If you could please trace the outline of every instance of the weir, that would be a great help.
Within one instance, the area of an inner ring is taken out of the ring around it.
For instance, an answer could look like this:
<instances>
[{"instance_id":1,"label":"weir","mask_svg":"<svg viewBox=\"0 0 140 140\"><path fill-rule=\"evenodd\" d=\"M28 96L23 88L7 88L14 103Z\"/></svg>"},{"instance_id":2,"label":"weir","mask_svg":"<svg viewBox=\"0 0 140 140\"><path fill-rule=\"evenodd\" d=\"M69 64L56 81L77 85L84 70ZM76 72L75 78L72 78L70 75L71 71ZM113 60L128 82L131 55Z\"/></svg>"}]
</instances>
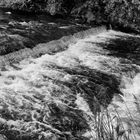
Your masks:
<instances>
[{"instance_id":1,"label":"weir","mask_svg":"<svg viewBox=\"0 0 140 140\"><path fill-rule=\"evenodd\" d=\"M94 28L84 31L79 32L69 36L65 36L59 39L60 40L56 40L46 43L42 43L37 45L31 49L29 48L22 49L18 51L13 52L6 55L0 57L0 67L4 65L9 63L18 62L26 58L31 57L35 57L40 56L47 53L47 54L51 54L56 53L60 51L62 51L68 48L69 45L77 42L77 40L86 38L87 37L91 35L96 35L102 32L107 31L105 26L101 26L101 27Z\"/></svg>"}]
</instances>

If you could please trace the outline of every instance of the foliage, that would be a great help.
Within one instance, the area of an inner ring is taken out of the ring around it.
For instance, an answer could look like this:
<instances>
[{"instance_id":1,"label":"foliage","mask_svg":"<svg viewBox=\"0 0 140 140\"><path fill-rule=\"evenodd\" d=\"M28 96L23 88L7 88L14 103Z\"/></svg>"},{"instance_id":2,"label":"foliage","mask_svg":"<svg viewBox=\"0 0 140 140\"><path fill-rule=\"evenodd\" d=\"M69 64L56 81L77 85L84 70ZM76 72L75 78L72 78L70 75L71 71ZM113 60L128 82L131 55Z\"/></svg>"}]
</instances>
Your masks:
<instances>
[{"instance_id":1,"label":"foliage","mask_svg":"<svg viewBox=\"0 0 140 140\"><path fill-rule=\"evenodd\" d=\"M97 22L105 23L103 22L110 23L115 26L128 27L136 29L139 28L140 16L140 1L138 0L130 0L132 1L124 0L87 0L83 2L82 1L80 6L78 3L78 7L74 8L72 12L75 15L79 16L83 18L88 22L89 22L93 21L99 23Z\"/></svg>"},{"instance_id":2,"label":"foliage","mask_svg":"<svg viewBox=\"0 0 140 140\"><path fill-rule=\"evenodd\" d=\"M1 6L7 7L15 9L15 8L20 9L24 7L26 7L27 3L28 3L32 0L26 1L28 0L1 0L0 3Z\"/></svg>"},{"instance_id":3,"label":"foliage","mask_svg":"<svg viewBox=\"0 0 140 140\"><path fill-rule=\"evenodd\" d=\"M138 27L139 27L140 15L140 1L138 0L129 0L131 1L125 0L111 0L107 1L109 0L104 0L105 4L106 2L105 12L107 16L108 14L107 19L108 21L114 24L119 24L123 26L129 26L133 27L133 28L137 26Z\"/></svg>"}]
</instances>

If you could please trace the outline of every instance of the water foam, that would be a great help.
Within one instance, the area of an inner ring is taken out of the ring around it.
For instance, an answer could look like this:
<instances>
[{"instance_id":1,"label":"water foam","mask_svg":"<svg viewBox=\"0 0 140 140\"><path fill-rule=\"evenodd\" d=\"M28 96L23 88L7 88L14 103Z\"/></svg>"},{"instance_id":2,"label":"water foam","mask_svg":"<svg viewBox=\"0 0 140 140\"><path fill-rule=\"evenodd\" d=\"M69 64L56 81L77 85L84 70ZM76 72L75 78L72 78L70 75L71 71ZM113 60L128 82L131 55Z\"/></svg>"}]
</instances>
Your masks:
<instances>
[{"instance_id":1,"label":"water foam","mask_svg":"<svg viewBox=\"0 0 140 140\"><path fill-rule=\"evenodd\" d=\"M80 92L77 90L80 86L80 82L84 85L89 82L85 75L76 74L72 71L79 69L81 73L84 69L80 67L84 67L104 73L121 77L122 71L129 64L122 64L119 58L113 56L109 56L109 51L101 47L97 46L98 43L107 41L110 39L117 38L118 35L122 36L127 35L120 32L110 31L108 32L102 33L96 36L91 36L87 38L78 40L77 43L69 45L67 50L57 53L53 55L45 54L38 58L31 58L22 61L17 65L20 69L16 70L11 65L6 67L7 71L1 71L0 82L1 82L0 89L1 94L0 99L1 100L0 107L0 112L7 111L5 112L11 116L7 119L3 113L1 117L6 120L10 120L11 120L15 117L14 121L10 123L16 128L25 132L30 132L34 133L39 130L36 128L35 124L38 124L40 127L40 131L45 133L42 134L44 135L48 133L43 131L44 127L48 129L52 132L61 133L52 126L48 126L48 122L50 118L51 110L50 112L51 104L57 104L58 108L61 108L61 111L64 112L69 109L75 110L79 109L80 111L85 112L89 115L93 116L93 112L89 108L88 99L84 99L81 95L82 89L80 93L73 93L72 89L76 89L76 92ZM134 99L133 104L127 100L129 96L129 91L131 96L131 92L134 90L136 97L140 91L139 84L140 75L138 74L132 81L127 83L124 81L126 88L121 90L124 94L124 99L128 106L132 108L131 110L134 110ZM124 111L126 107L124 103L119 101L118 102L114 99L115 101L111 103L120 106L119 114L123 113L125 117L126 115ZM88 120L85 115L83 119ZM76 80L78 81L75 85L73 85ZM85 85L90 89L89 85ZM69 72L65 70L71 70ZM96 81L98 79L92 79ZM42 114L43 110L45 114ZM103 83L99 86L101 87ZM77 113L76 111L73 113ZM7 121L7 125L9 122ZM42 120L43 122L39 121Z\"/></svg>"}]
</instances>

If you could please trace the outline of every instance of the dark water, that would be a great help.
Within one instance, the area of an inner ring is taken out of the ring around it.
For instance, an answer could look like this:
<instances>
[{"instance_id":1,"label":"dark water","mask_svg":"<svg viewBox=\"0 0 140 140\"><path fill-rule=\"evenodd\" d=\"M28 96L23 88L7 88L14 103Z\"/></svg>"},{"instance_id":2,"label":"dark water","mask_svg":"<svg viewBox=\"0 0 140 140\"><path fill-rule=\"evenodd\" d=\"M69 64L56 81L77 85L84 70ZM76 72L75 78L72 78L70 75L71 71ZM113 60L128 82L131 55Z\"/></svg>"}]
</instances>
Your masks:
<instances>
[{"instance_id":1,"label":"dark water","mask_svg":"<svg viewBox=\"0 0 140 140\"><path fill-rule=\"evenodd\" d=\"M69 35L82 30L88 29L90 27L82 25L74 23L75 22L70 19L65 19L55 18L45 15L39 15L21 14L14 12L15 13L10 12L7 10L0 9L0 55L4 55L17 50L25 48L31 48L35 46L36 44L41 43L47 42L53 40L61 38L63 36Z\"/></svg>"}]
</instances>

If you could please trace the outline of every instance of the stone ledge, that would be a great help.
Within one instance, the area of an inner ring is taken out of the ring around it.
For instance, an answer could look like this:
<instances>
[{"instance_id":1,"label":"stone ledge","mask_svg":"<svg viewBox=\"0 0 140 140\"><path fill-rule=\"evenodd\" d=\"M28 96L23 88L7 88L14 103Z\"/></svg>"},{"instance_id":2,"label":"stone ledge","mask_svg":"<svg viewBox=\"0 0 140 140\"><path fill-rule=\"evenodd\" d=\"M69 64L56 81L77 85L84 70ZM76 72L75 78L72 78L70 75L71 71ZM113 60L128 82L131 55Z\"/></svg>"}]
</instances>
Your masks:
<instances>
[{"instance_id":1,"label":"stone ledge","mask_svg":"<svg viewBox=\"0 0 140 140\"><path fill-rule=\"evenodd\" d=\"M11 63L15 63L19 62L24 59L26 58L33 57L38 57L45 54L53 54L62 51L66 50L68 47L68 45L72 44L77 42L77 40L86 38L87 37L91 35L96 35L105 31L107 31L106 27L105 26L101 26L99 27L93 28L83 31L77 32L79 33L74 33L73 35L65 36L61 38L58 40L54 40L47 43L41 43L34 47L35 48L30 49L28 48L22 49L18 51L11 53L8 54L3 56L0 56L0 66L2 69L2 67Z\"/></svg>"}]
</instances>

